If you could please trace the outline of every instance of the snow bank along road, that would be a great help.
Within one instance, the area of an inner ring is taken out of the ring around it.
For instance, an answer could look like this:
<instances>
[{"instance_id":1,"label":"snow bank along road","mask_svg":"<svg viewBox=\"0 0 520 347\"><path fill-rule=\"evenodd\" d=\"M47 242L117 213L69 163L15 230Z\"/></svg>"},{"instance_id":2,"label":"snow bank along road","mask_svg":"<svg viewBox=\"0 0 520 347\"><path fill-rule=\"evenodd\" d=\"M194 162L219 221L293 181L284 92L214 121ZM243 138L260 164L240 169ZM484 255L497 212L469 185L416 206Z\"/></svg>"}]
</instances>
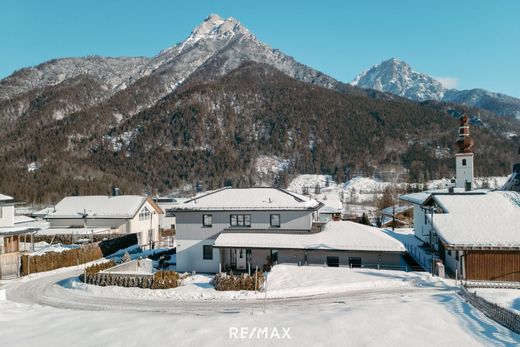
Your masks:
<instances>
[{"instance_id":1,"label":"snow bank along road","mask_svg":"<svg viewBox=\"0 0 520 347\"><path fill-rule=\"evenodd\" d=\"M25 346L32 344L62 346L70 345L91 346L134 346L168 344L191 345L307 345L386 346L401 345L442 346L446 345L467 346L517 346L520 342L520 337L488 319L466 303L451 289L444 287L403 287L386 289L362 290L301 298L250 300L188 302L129 298L113 298L82 294L58 284L81 273L74 268L38 275L33 278L14 281L6 285L8 302L0 302L0 332L4 330L2 345ZM279 329L280 338L268 339L249 334L255 328ZM230 329L247 329L248 335L244 338L230 334ZM289 329L290 338L282 339L282 328Z\"/></svg>"},{"instance_id":2,"label":"snow bank along road","mask_svg":"<svg viewBox=\"0 0 520 347\"><path fill-rule=\"evenodd\" d=\"M249 312L253 310L264 310L270 307L293 307L323 304L346 303L342 300L357 301L367 299L371 301L400 296L403 292L430 295L444 290L439 288L419 288L409 287L405 289L399 288L382 288L366 290L358 290L340 293L277 298L261 299L262 294L259 295L260 299L239 300L191 300L187 301L177 300L153 299L155 300L124 297L115 297L99 296L94 294L88 295L79 290L72 290L60 285L68 280L81 274L81 270L71 269L71 270L50 274L40 274L31 279L24 279L10 283L7 287L7 300L27 304L38 304L67 309L103 311L111 310L120 311L130 311L176 313L186 314L191 313L198 315L202 314L238 312L245 309Z\"/></svg>"}]
</instances>

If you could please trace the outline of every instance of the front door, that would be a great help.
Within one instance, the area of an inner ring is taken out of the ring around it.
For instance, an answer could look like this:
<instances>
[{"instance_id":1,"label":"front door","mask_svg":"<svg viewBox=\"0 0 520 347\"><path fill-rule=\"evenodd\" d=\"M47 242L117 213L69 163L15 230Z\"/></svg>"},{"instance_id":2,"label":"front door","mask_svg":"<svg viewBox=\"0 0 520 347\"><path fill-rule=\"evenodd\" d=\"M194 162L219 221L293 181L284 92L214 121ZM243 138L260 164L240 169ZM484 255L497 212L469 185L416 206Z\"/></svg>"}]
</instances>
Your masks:
<instances>
[{"instance_id":1,"label":"front door","mask_svg":"<svg viewBox=\"0 0 520 347\"><path fill-rule=\"evenodd\" d=\"M246 258L246 249L235 249L236 255L236 266L238 270L246 270L247 261Z\"/></svg>"}]
</instances>

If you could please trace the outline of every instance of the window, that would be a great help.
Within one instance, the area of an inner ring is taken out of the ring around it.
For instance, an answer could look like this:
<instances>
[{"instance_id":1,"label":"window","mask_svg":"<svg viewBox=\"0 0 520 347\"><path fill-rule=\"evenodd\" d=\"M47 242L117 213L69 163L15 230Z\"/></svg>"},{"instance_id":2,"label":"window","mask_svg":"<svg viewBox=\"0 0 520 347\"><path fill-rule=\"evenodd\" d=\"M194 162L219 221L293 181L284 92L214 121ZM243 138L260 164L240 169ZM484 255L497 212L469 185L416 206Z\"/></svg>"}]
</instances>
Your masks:
<instances>
[{"instance_id":1,"label":"window","mask_svg":"<svg viewBox=\"0 0 520 347\"><path fill-rule=\"evenodd\" d=\"M270 217L270 223L271 227L280 227L280 215L278 214L271 214Z\"/></svg>"},{"instance_id":2,"label":"window","mask_svg":"<svg viewBox=\"0 0 520 347\"><path fill-rule=\"evenodd\" d=\"M204 214L203 217L203 226L206 227L211 227L212 225L212 215L210 214Z\"/></svg>"},{"instance_id":3,"label":"window","mask_svg":"<svg viewBox=\"0 0 520 347\"><path fill-rule=\"evenodd\" d=\"M467 165L467 163L466 159L463 159L462 161L462 165L465 166Z\"/></svg>"},{"instance_id":4,"label":"window","mask_svg":"<svg viewBox=\"0 0 520 347\"><path fill-rule=\"evenodd\" d=\"M332 267L339 267L339 257L337 256L327 256L327 266Z\"/></svg>"},{"instance_id":5,"label":"window","mask_svg":"<svg viewBox=\"0 0 520 347\"><path fill-rule=\"evenodd\" d=\"M145 206L139 213L139 220L142 221L149 220L151 218L151 214L150 210L148 210Z\"/></svg>"},{"instance_id":6,"label":"window","mask_svg":"<svg viewBox=\"0 0 520 347\"><path fill-rule=\"evenodd\" d=\"M173 209L166 209L165 212L165 217L175 217L175 213Z\"/></svg>"},{"instance_id":7,"label":"window","mask_svg":"<svg viewBox=\"0 0 520 347\"><path fill-rule=\"evenodd\" d=\"M234 227L239 226L251 227L251 215L249 214L231 214L230 217L230 226Z\"/></svg>"},{"instance_id":8,"label":"window","mask_svg":"<svg viewBox=\"0 0 520 347\"><path fill-rule=\"evenodd\" d=\"M213 258L213 247L210 245L203 245L203 259L208 260L212 260Z\"/></svg>"},{"instance_id":9,"label":"window","mask_svg":"<svg viewBox=\"0 0 520 347\"><path fill-rule=\"evenodd\" d=\"M361 267L362 263L362 261L361 257L349 257L349 259L348 259L350 267L354 268L358 268Z\"/></svg>"}]
</instances>

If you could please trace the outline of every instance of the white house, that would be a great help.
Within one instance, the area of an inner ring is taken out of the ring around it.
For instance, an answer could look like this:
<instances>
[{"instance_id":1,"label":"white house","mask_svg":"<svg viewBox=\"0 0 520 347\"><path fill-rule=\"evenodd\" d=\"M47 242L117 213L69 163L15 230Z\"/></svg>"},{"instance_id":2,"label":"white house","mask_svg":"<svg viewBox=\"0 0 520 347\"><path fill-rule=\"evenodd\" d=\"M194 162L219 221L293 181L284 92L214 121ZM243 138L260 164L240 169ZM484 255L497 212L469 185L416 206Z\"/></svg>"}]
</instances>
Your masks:
<instances>
[{"instance_id":1,"label":"white house","mask_svg":"<svg viewBox=\"0 0 520 347\"><path fill-rule=\"evenodd\" d=\"M188 200L188 198L181 198L169 196L164 197L157 197L153 199L159 207L165 212L159 216L159 223L160 229L167 230L171 230L175 232L176 219L175 214L174 207Z\"/></svg>"},{"instance_id":2,"label":"white house","mask_svg":"<svg viewBox=\"0 0 520 347\"><path fill-rule=\"evenodd\" d=\"M79 234L83 230L103 230L109 228L111 232L125 234L134 233L138 235L139 245L151 247L159 240L159 216L164 213L150 197L131 195L120 195L118 196L73 196L64 198L55 206L54 211L46 215L45 219L50 222L50 228L44 231L48 234L53 232L60 233L65 229L77 229Z\"/></svg>"},{"instance_id":3,"label":"white house","mask_svg":"<svg viewBox=\"0 0 520 347\"><path fill-rule=\"evenodd\" d=\"M364 264L400 264L400 254L405 251L403 245L378 229L349 222L330 222L326 224L319 221L318 210L324 205L309 197L281 189L266 187L257 188L225 188L190 200L175 207L177 235L177 271L215 272L228 269L243 270L256 267L263 268L277 262L287 262L305 264L326 264L330 266L348 265L357 266Z\"/></svg>"}]
</instances>

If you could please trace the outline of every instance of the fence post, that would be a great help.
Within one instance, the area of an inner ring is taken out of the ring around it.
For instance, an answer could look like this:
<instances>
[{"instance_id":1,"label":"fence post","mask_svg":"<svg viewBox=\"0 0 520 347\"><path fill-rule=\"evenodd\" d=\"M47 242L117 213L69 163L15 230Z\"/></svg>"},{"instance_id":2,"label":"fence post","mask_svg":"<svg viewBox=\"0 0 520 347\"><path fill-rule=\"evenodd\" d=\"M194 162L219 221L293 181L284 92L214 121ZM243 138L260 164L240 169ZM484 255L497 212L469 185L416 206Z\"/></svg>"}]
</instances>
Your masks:
<instances>
[{"instance_id":1,"label":"fence post","mask_svg":"<svg viewBox=\"0 0 520 347\"><path fill-rule=\"evenodd\" d=\"M258 266L256 266L255 271L255 293L257 290L257 278L258 270Z\"/></svg>"}]
</instances>

